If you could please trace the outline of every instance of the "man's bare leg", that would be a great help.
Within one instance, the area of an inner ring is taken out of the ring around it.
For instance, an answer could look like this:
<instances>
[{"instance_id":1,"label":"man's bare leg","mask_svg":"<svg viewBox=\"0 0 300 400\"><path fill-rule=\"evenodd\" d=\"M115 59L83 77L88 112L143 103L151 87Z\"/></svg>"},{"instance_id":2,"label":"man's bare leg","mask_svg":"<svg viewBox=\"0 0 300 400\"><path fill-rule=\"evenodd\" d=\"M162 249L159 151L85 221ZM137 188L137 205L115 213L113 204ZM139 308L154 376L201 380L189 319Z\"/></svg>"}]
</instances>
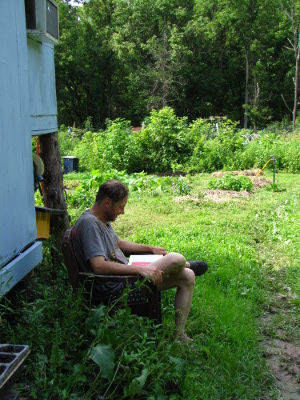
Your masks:
<instances>
[{"instance_id":1,"label":"man's bare leg","mask_svg":"<svg viewBox=\"0 0 300 400\"><path fill-rule=\"evenodd\" d=\"M169 253L161 259L154 262L155 265L164 272L163 278L163 282L157 286L159 290L165 290L176 287L177 289L175 296L175 337L186 342L190 342L190 340L185 333L185 327L189 313L192 301L195 282L195 275L193 271L186 267L186 260L181 254L175 253Z\"/></svg>"}]
</instances>

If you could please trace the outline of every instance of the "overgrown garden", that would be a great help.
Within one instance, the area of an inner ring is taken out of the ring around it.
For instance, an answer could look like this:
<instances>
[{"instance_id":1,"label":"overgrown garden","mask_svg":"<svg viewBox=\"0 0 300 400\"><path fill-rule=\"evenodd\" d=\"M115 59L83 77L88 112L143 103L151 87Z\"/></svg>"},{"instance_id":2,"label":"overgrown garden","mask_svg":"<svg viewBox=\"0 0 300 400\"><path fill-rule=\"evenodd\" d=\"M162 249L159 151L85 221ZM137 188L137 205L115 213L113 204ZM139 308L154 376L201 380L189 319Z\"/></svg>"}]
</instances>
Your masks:
<instances>
[{"instance_id":1,"label":"overgrown garden","mask_svg":"<svg viewBox=\"0 0 300 400\"><path fill-rule=\"evenodd\" d=\"M269 160L273 154L276 158L276 169L293 173L300 173L300 146L297 131L292 134L283 129L278 123L256 132L240 129L236 123L228 119L217 118L205 119L198 118L189 124L187 118L177 116L172 108L166 107L158 111L154 109L148 118L145 118L144 127L141 131L133 131L130 121L122 119L108 121L106 129L95 132L90 119L85 122L86 129L74 129L62 127L59 136L61 150L63 155L73 155L79 158L80 172L98 170L102 172L113 169L129 173L138 172L156 173L179 172L191 173L200 172L211 172L222 169L226 170L260 168Z\"/></svg>"}]
</instances>

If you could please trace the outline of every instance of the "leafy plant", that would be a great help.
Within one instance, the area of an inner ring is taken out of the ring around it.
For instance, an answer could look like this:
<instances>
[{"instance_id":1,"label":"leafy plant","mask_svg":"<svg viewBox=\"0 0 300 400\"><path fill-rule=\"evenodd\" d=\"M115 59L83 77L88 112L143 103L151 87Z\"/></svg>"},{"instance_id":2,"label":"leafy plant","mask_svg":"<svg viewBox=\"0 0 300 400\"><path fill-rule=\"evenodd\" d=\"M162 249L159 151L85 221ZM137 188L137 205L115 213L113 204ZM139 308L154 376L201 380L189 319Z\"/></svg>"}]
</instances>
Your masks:
<instances>
[{"instance_id":1,"label":"leafy plant","mask_svg":"<svg viewBox=\"0 0 300 400\"><path fill-rule=\"evenodd\" d=\"M144 169L148 172L156 172L171 171L173 163L184 163L187 156L191 151L188 145L187 137L188 133L187 119L177 117L173 109L169 107L165 107L159 111L153 110L145 128L141 132L139 139L143 150L143 157Z\"/></svg>"},{"instance_id":2,"label":"leafy plant","mask_svg":"<svg viewBox=\"0 0 300 400\"><path fill-rule=\"evenodd\" d=\"M251 179L245 176L237 176L230 174L225 174L224 176L220 178L216 178L209 181L209 187L215 189L229 190L240 191L244 190L250 192L251 192L253 187L253 183Z\"/></svg>"}]
</instances>

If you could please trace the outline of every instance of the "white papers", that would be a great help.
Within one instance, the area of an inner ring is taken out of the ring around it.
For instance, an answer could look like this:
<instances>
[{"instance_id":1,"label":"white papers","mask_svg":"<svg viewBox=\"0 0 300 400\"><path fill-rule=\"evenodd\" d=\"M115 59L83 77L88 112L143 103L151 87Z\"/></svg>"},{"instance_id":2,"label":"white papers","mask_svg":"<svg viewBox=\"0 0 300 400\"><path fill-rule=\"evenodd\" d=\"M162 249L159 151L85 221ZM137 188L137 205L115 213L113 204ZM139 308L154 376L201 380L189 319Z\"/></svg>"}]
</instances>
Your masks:
<instances>
[{"instance_id":1,"label":"white papers","mask_svg":"<svg viewBox=\"0 0 300 400\"><path fill-rule=\"evenodd\" d=\"M144 266L148 265L157 260L163 257L163 255L151 254L145 254L143 255L130 255L129 260L129 265L138 266Z\"/></svg>"}]
</instances>

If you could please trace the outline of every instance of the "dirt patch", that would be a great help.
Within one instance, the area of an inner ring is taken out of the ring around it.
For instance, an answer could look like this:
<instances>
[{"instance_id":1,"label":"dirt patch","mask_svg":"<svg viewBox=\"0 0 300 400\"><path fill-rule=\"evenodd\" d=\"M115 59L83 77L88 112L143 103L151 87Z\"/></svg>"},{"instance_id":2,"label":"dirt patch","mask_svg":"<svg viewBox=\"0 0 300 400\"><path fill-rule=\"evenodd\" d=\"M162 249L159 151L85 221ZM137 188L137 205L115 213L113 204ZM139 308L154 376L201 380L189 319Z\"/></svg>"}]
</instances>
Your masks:
<instances>
[{"instance_id":1,"label":"dirt patch","mask_svg":"<svg viewBox=\"0 0 300 400\"><path fill-rule=\"evenodd\" d=\"M220 171L212 173L211 176L217 178L223 177L223 176L228 174L232 174L236 176L248 176L253 181L253 185L254 189L259 189L267 185L271 185L271 181L268 179L257 175L261 172L260 176L264 173L259 170L260 169L256 169L252 170L232 171L224 172Z\"/></svg>"},{"instance_id":2,"label":"dirt patch","mask_svg":"<svg viewBox=\"0 0 300 400\"><path fill-rule=\"evenodd\" d=\"M239 191L241 192L230 190L213 189L211 190L207 190L203 192L203 201L212 201L218 203L226 202L230 201L234 199L243 198L248 198L252 194L246 191ZM264 188L263 187L271 184L271 181L268 179L263 177L259 177L253 180L253 190ZM197 197L190 195L185 196L181 196L177 197L173 200L175 203L187 201L198 202L202 200ZM241 171L244 172L246 171Z\"/></svg>"},{"instance_id":3,"label":"dirt patch","mask_svg":"<svg viewBox=\"0 0 300 400\"><path fill-rule=\"evenodd\" d=\"M248 170L234 171L228 171L222 172L224 171L219 171L212 173L211 177L221 177L225 175L230 174L238 176L244 175L245 176L255 176L262 170L256 169L252 170Z\"/></svg>"},{"instance_id":4,"label":"dirt patch","mask_svg":"<svg viewBox=\"0 0 300 400\"><path fill-rule=\"evenodd\" d=\"M204 194L203 201L213 201L217 203L225 202L230 201L234 198L246 198L250 196L250 193L246 191L236 192L238 191L220 190L208 190L204 192ZM176 203L185 201L200 202L202 201L198 197L194 197L191 195L185 195L187 196L182 196L176 197L173 201Z\"/></svg>"},{"instance_id":5,"label":"dirt patch","mask_svg":"<svg viewBox=\"0 0 300 400\"><path fill-rule=\"evenodd\" d=\"M271 369L272 372L275 377L283 399L290 400L300 400L299 384L300 364L300 347L293 343L278 339L269 339L269 338L264 341L264 346L266 350L266 355L267 363Z\"/></svg>"},{"instance_id":6,"label":"dirt patch","mask_svg":"<svg viewBox=\"0 0 300 400\"><path fill-rule=\"evenodd\" d=\"M276 291L274 298L274 302L262 319L261 325L265 334L263 342L267 364L276 381L280 396L279 400L300 400L300 342L299 331L296 330L296 325L292 335L285 330L285 324L278 324L278 322L273 323L279 313L286 313L289 309L289 295L283 296ZM268 332L270 326L272 334L271 337Z\"/></svg>"},{"instance_id":7,"label":"dirt patch","mask_svg":"<svg viewBox=\"0 0 300 400\"><path fill-rule=\"evenodd\" d=\"M262 177L257 177L256 179L252 179L253 183L253 188L256 189L261 189L262 187L270 185L272 183L269 179Z\"/></svg>"},{"instance_id":8,"label":"dirt patch","mask_svg":"<svg viewBox=\"0 0 300 400\"><path fill-rule=\"evenodd\" d=\"M202 201L198 198L191 195L185 195L187 196L182 196L176 197L173 201L176 203L183 201L188 201L198 202Z\"/></svg>"},{"instance_id":9,"label":"dirt patch","mask_svg":"<svg viewBox=\"0 0 300 400\"><path fill-rule=\"evenodd\" d=\"M220 171L212 173L211 176L217 178L223 177L224 175L228 174L232 174L236 176L246 176L250 178L252 180L253 184L253 188L254 190L263 188L265 186L269 186L272 182L268 179L267 178L260 176L256 176L262 171L258 169L254 169L255 170L230 171L226 172L224 172ZM263 174L262 172L261 175ZM237 196L232 196L235 197Z\"/></svg>"},{"instance_id":10,"label":"dirt patch","mask_svg":"<svg viewBox=\"0 0 300 400\"><path fill-rule=\"evenodd\" d=\"M250 196L250 193L246 191L242 191L238 192L239 191L223 190L219 190L213 189L215 190L208 190L203 193L205 193L204 198L205 201L213 201L218 203L231 201L234 198L246 198Z\"/></svg>"}]
</instances>

